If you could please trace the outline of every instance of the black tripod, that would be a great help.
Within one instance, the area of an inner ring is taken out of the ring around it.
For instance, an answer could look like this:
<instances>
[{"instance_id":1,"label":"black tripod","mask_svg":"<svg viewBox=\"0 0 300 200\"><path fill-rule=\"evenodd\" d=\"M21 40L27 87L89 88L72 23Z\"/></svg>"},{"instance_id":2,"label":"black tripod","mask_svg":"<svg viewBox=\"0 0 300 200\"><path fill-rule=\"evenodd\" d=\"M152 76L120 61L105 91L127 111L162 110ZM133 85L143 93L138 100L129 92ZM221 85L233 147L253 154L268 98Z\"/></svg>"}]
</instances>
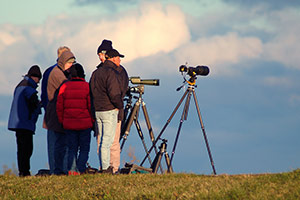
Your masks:
<instances>
[{"instance_id":1,"label":"black tripod","mask_svg":"<svg viewBox=\"0 0 300 200\"><path fill-rule=\"evenodd\" d=\"M163 155L165 155L165 159L167 167L167 171L168 173L172 173L173 172L173 168L172 168L169 156L167 150L166 152L167 146L167 140L163 139L162 138L162 142L160 148L159 146L160 151L157 153L155 158L151 166L152 171L153 173L157 173L158 167L159 165L160 167L161 160Z\"/></svg>"},{"instance_id":2,"label":"black tripod","mask_svg":"<svg viewBox=\"0 0 300 200\"><path fill-rule=\"evenodd\" d=\"M139 136L141 140L146 153L148 153L148 150L145 142L143 133L139 122L138 119L140 107L142 106L142 108L144 116L149 133L149 134L152 144L154 144L155 139L149 117L145 102L143 100L142 95L144 92L144 85L140 85L136 87L134 92L138 92L140 97L136 97L137 99L132 109L132 95L130 94L128 95L127 104L125 108L125 118L126 120L123 126L122 126L120 142L122 139L121 148L121 152L123 148L128 136L130 131L130 127L131 127L133 122L134 122ZM147 157L151 166L152 164L152 160L151 162L150 154L147 154L146 159ZM156 146L154 145L155 153L157 154L158 152ZM162 173L164 171L163 170L161 166L160 167ZM129 111L131 111L129 114L128 119L127 116Z\"/></svg>"},{"instance_id":3,"label":"black tripod","mask_svg":"<svg viewBox=\"0 0 300 200\"><path fill-rule=\"evenodd\" d=\"M185 98L186 97L187 97L181 118L177 133L172 152L172 154L170 162L170 166L171 166L178 140L183 122L183 121L187 119L187 117L191 96L193 93L193 96L198 115L201 127L205 141L209 157L213 171L213 172L216 176L216 172L212 156L205 131L204 126L201 115L198 103L195 92L195 85L194 87L196 77L192 77L190 78L194 81L188 81L186 82L190 84L189 85L187 89L177 105L169 118L160 133L150 149L149 150L146 156L141 163L141 166L145 161L145 160L155 146L156 144L171 121L173 117L182 103ZM182 88L182 85L181 87L176 90L179 90Z\"/></svg>"}]
</instances>

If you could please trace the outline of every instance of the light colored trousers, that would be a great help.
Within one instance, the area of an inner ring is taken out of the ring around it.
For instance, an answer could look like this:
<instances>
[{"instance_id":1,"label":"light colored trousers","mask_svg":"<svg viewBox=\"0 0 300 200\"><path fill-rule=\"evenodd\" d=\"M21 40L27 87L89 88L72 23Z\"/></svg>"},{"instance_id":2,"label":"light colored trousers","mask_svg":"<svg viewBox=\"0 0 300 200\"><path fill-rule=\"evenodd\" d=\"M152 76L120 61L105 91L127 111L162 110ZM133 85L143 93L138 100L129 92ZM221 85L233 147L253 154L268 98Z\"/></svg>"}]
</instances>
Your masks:
<instances>
[{"instance_id":1,"label":"light colored trousers","mask_svg":"<svg viewBox=\"0 0 300 200\"><path fill-rule=\"evenodd\" d=\"M97 139L99 142L99 148L98 153L99 155L100 167L102 170L106 170L110 165L110 149L112 144L114 140L116 130L118 113L119 111L116 109L108 111L97 111L96 114L96 120L98 128L98 134Z\"/></svg>"},{"instance_id":2,"label":"light colored trousers","mask_svg":"<svg viewBox=\"0 0 300 200\"><path fill-rule=\"evenodd\" d=\"M110 149L110 166L114 167L113 168L113 171L114 173L118 171L120 164L120 145L119 141L120 139L121 125L121 121L118 121L116 128L114 140L112 145Z\"/></svg>"}]
</instances>

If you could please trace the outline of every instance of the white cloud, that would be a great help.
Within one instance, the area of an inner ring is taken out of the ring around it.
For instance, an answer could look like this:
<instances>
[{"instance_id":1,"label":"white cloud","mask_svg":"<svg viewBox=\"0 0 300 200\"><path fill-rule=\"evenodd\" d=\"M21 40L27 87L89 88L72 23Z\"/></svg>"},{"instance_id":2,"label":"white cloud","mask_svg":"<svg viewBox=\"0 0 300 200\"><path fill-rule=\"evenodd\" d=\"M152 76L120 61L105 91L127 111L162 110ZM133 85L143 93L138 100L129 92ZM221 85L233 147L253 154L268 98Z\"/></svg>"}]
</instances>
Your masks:
<instances>
[{"instance_id":1,"label":"white cloud","mask_svg":"<svg viewBox=\"0 0 300 200\"><path fill-rule=\"evenodd\" d=\"M300 49L300 26L299 22L300 18L299 9L291 8L286 9L275 12L269 13L269 21L276 29L274 33L273 32L274 37L265 44L264 50L264 54L266 59L279 62L291 68L300 69L300 59L299 55Z\"/></svg>"},{"instance_id":2,"label":"white cloud","mask_svg":"<svg viewBox=\"0 0 300 200\"><path fill-rule=\"evenodd\" d=\"M9 26L4 26L0 34L0 56L4 58L0 62L1 66L0 70L1 74L0 89L0 93L4 94L11 93L16 84L20 79L20 74L25 74L31 65L37 63L44 70L56 60L55 54L57 46L66 45L70 47L79 61L87 68L87 73L92 71L99 61L96 52L98 46L104 38L111 39L115 48L125 55L124 63L131 61L138 58L145 57L156 54L160 52L170 52L190 40L190 35L189 30L185 22L185 16L178 6L168 5L164 7L159 3L146 3L141 5L139 9L134 11L129 11L113 18L102 18L96 21L93 19L86 23L87 19L76 18L65 15L60 15L46 20L45 24L28 27ZM78 21L74 25L74 20Z\"/></svg>"},{"instance_id":3,"label":"white cloud","mask_svg":"<svg viewBox=\"0 0 300 200\"><path fill-rule=\"evenodd\" d=\"M249 59L258 58L262 51L262 45L261 41L257 38L253 37L242 37L235 33L229 33L225 35L214 36L206 38L199 38L196 42L190 43L179 49L176 53L176 58L182 60L181 64L186 61L192 65L207 65L211 66L211 71L217 74L222 73L222 75L226 74L230 74L234 73L231 65L239 62L244 59Z\"/></svg>"},{"instance_id":4,"label":"white cloud","mask_svg":"<svg viewBox=\"0 0 300 200\"><path fill-rule=\"evenodd\" d=\"M75 48L82 58L84 54L87 59L89 59L86 55L88 52L92 56L96 57L96 50L102 39L106 38L113 40L113 46L125 55L124 63L129 62L135 59L152 55L161 52L169 52L173 50L188 41L189 41L190 37L188 28L185 22L185 17L181 10L176 6L167 6L164 8L160 3L142 4L140 10L112 20L104 20L95 22L91 22L82 27L77 34L66 40L68 44L72 44L72 48Z\"/></svg>"},{"instance_id":5,"label":"white cloud","mask_svg":"<svg viewBox=\"0 0 300 200\"><path fill-rule=\"evenodd\" d=\"M258 13L253 11L246 15L242 15L242 20L237 19L236 7L224 13L219 11L220 7L214 8L220 12L213 13L217 16L214 23L208 23L209 19L202 14L198 19L194 19L188 26L186 18L190 13L184 13L177 5L156 3L141 3L138 8L118 13L115 17L95 16L87 17L66 15L65 14L47 18L44 24L31 26L2 25L0 33L0 94L10 94L22 75L26 73L29 67L34 64L39 64L43 70L54 63L56 59L56 48L62 45L66 45L70 47L81 64L86 68L88 77L99 61L95 51L104 38L112 40L115 48L125 55L122 63L132 69L137 69L141 66L131 66L137 63L145 63L143 70L149 72L154 70L165 73L178 73L178 66L187 62L190 66L209 65L211 73L226 75L240 73L245 65L241 65L250 59L261 59L280 62L290 67L300 69L300 61L297 54L300 50L300 40L298 36L300 32L299 23L299 15L295 9L283 10L267 13L263 15L264 22L270 25L262 40L258 35L253 36L251 30L246 28L241 31L235 27L250 18L258 19ZM223 25L222 17L226 19L225 31L211 35L212 30L217 30L219 26ZM211 6L211 11L207 13L210 17L214 10ZM159 67L147 69L154 64ZM225 7L229 5L220 4ZM268 34L273 37L268 38Z\"/></svg>"}]
</instances>

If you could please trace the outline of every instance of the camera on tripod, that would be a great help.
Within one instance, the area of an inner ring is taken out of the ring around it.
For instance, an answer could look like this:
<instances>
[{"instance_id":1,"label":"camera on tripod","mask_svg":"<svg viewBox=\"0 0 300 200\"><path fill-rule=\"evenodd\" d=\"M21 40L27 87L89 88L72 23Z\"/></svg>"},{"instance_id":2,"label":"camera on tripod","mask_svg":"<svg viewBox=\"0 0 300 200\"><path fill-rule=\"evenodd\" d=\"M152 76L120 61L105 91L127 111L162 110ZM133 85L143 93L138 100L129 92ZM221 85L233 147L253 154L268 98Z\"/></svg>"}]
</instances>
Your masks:
<instances>
[{"instance_id":1,"label":"camera on tripod","mask_svg":"<svg viewBox=\"0 0 300 200\"><path fill-rule=\"evenodd\" d=\"M179 67L179 71L182 72L187 72L188 75L192 77L197 76L195 75L207 76L209 73L209 68L206 66L189 67L185 66L187 65L182 65Z\"/></svg>"},{"instance_id":2,"label":"camera on tripod","mask_svg":"<svg viewBox=\"0 0 300 200\"><path fill-rule=\"evenodd\" d=\"M139 86L128 87L128 89L126 93L127 97L128 96L132 93L135 93L140 94L138 93L144 94L144 85L137 85Z\"/></svg>"}]
</instances>

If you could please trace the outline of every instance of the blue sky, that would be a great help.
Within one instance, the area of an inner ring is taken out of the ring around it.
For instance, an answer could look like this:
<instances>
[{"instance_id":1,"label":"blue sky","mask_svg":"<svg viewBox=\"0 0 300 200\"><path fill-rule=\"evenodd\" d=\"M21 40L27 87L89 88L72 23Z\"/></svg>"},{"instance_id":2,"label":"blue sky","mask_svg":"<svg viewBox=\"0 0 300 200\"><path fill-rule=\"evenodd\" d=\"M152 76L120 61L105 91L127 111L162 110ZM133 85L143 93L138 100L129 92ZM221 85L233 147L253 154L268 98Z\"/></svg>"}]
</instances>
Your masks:
<instances>
[{"instance_id":1,"label":"blue sky","mask_svg":"<svg viewBox=\"0 0 300 200\"><path fill-rule=\"evenodd\" d=\"M0 2L0 96L1 100L0 111L0 166L7 165L11 168L16 162L16 147L14 133L7 130L7 121L14 88L32 64L37 64L44 70L56 61L56 48L64 44L71 48L77 59L85 68L88 80L98 61L95 51L103 39L111 39L115 48L126 56L122 61L130 76L139 76L143 78L159 78L161 83L159 87L146 86L144 97L156 137L164 125L186 89L177 92L176 88L182 84L183 79L178 70L179 66L185 63L189 66L208 65L211 73L206 77L198 76L196 92L207 135L215 165L218 174L226 173L230 174L249 173L283 172L299 168L300 138L300 85L299 81L300 69L300 59L298 53L300 49L300 3L296 1L249 1L233 0L143 1L136 0L111 2L99 0L36 1L30 0L25 2L13 0ZM194 103L191 102L188 118L183 124L172 166L176 172L191 172L199 174L208 174L212 172ZM33 174L39 169L47 167L46 130L42 129L42 117L40 117L34 139L34 151L31 161ZM133 126L121 158L122 163L131 161L127 151L134 151L137 160L144 158L144 150ZM182 110L181 106L161 138L168 139L168 152L171 154ZM98 168L98 159L95 151L95 141L92 140L89 163ZM145 137L150 146L143 119L140 115L140 120L143 125Z\"/></svg>"}]
</instances>

